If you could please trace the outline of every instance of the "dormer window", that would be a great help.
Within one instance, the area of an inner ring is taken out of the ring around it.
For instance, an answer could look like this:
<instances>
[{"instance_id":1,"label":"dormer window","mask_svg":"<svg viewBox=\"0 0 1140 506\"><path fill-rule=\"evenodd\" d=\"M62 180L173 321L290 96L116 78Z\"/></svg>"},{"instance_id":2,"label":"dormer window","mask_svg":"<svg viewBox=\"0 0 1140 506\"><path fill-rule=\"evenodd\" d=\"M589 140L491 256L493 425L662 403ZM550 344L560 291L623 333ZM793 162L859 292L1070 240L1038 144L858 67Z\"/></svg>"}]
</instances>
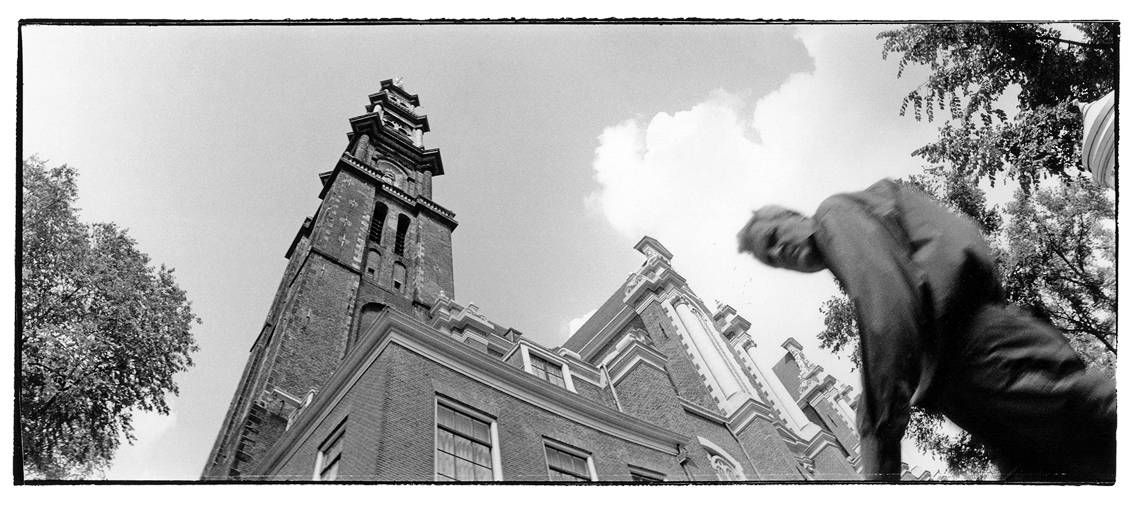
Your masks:
<instances>
[{"instance_id":1,"label":"dormer window","mask_svg":"<svg viewBox=\"0 0 1140 506\"><path fill-rule=\"evenodd\" d=\"M562 366L531 354L531 361L532 373L548 382L563 388L565 388L565 382L563 377Z\"/></svg>"}]
</instances>

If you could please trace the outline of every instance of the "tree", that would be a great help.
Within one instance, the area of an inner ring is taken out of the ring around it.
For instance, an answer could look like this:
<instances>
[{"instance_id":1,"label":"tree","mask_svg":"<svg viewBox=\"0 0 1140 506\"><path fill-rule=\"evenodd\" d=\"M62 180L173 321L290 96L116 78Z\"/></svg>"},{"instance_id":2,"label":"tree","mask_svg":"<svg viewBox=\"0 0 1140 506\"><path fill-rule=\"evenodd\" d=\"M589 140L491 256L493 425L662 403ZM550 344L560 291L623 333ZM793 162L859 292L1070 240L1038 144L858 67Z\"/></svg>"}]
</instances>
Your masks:
<instances>
[{"instance_id":1,"label":"tree","mask_svg":"<svg viewBox=\"0 0 1140 506\"><path fill-rule=\"evenodd\" d=\"M1020 191L1006 208L1010 224L1005 230L1006 248L1002 251L1004 280L1008 300L1050 321L1069 338L1072 345L1085 361L1110 375L1114 374L1117 345L1115 240L1112 222L1114 215L1113 205L1102 190L1087 177L1079 176L1069 184L1040 190L1033 195Z\"/></svg>"},{"instance_id":2,"label":"tree","mask_svg":"<svg viewBox=\"0 0 1140 506\"><path fill-rule=\"evenodd\" d=\"M190 327L199 320L191 310L185 292L176 285L172 270L164 265L154 268L125 231L110 223L82 224L74 206L77 197L76 170L65 165L49 169L35 157L23 161L22 174L20 348L19 416L22 469L27 477L54 479L84 477L105 469L122 439L133 442L132 411L137 410L169 411L165 395L179 393L172 376L193 366L191 354L197 350Z\"/></svg>"},{"instance_id":3,"label":"tree","mask_svg":"<svg viewBox=\"0 0 1140 506\"><path fill-rule=\"evenodd\" d=\"M903 98L900 115L911 111L917 121L935 121L935 107L950 114L935 140L912 153L927 162L922 174L903 182L977 222L993 248L1009 303L1023 306L1058 327L1086 362L1114 375L1116 342L1115 238L1110 222L1115 213L1110 192L1097 188L1079 172L1081 119L1072 101L1091 102L1115 88L1117 78L1119 25L1103 23L1076 25L1086 40L1067 40L1053 26L1034 24L942 24L912 25L880 33L884 59L893 54L900 58L898 76L909 66L924 67L930 78ZM966 432L945 430L945 421L937 414L915 409L907 434L921 450L942 457L950 472L973 478L990 475L993 469L984 447ZM818 336L825 349L858 357L858 332L853 304L842 291L822 304L825 328ZM1016 182L1020 189L1004 208L987 204L983 182L992 187L1000 176ZM1016 113L1013 117L1001 107L1015 90Z\"/></svg>"},{"instance_id":4,"label":"tree","mask_svg":"<svg viewBox=\"0 0 1140 506\"><path fill-rule=\"evenodd\" d=\"M929 163L947 167L956 173L987 178L992 185L999 173L1017 181L1025 191L1031 191L1046 177L1057 177L1067 182L1075 171L1080 153L1081 117L1071 101L1090 102L1115 89L1118 73L1119 25L1114 23L1074 24L1087 41L1063 39L1059 30L1048 25L1032 24L975 23L910 25L878 34L884 42L883 58L893 53L900 57L898 76L910 65L928 68L930 78L903 99L900 116L910 109L917 120L935 121L935 104L941 112L949 108L950 118L941 128L938 139L914 152ZM1012 118L999 106L1004 94L1016 90L1017 114Z\"/></svg>"}]
</instances>

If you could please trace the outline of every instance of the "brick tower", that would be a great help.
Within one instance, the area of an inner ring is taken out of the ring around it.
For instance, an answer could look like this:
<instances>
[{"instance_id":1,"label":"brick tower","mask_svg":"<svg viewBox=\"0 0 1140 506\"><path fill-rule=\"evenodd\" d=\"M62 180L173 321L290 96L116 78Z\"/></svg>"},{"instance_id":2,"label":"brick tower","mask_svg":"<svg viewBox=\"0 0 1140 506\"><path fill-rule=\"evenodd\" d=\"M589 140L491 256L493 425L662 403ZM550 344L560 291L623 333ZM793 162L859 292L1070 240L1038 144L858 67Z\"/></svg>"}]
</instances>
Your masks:
<instances>
[{"instance_id":1,"label":"brick tower","mask_svg":"<svg viewBox=\"0 0 1140 506\"><path fill-rule=\"evenodd\" d=\"M432 178L444 174L439 150L423 147L423 134L429 130L427 117L415 114L420 99L404 90L398 81L384 80L378 93L370 95L366 113L350 119L349 143L332 170L321 174L320 204L314 216L305 220L285 254L289 261L264 324L250 351L250 356L203 473L205 479L240 479L246 477L287 428L291 416L331 375L354 346L360 333L386 308L425 322L436 298L454 296L451 235L457 224L453 213L432 201Z\"/></svg>"}]
</instances>

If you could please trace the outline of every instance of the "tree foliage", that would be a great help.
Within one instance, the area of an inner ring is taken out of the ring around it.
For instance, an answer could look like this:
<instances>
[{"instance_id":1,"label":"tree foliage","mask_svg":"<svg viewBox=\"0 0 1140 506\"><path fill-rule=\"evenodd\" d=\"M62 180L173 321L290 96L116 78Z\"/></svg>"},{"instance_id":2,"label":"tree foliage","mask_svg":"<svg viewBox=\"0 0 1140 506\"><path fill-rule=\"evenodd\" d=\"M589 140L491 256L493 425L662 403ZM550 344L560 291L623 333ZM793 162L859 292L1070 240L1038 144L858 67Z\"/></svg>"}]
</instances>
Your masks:
<instances>
[{"instance_id":1,"label":"tree foliage","mask_svg":"<svg viewBox=\"0 0 1140 506\"><path fill-rule=\"evenodd\" d=\"M19 415L21 456L26 477L59 479L89 476L107 467L122 438L133 442L132 411L145 409L167 414L166 394L179 392L172 376L192 366L191 353L197 350L190 328L197 321L184 292L174 281L173 270L164 265L154 268L125 231L110 223L82 224L73 205L77 197L76 170L65 165L48 169L40 159L24 160L22 173L20 347Z\"/></svg>"},{"instance_id":2,"label":"tree foliage","mask_svg":"<svg viewBox=\"0 0 1140 506\"><path fill-rule=\"evenodd\" d=\"M1006 208L1010 223L1005 230L1003 256L1004 285L1010 302L1021 306L1050 321L1069 338L1074 347L1088 363L1095 365L1111 375L1114 369L1117 345L1115 240L1113 226L1114 208L1106 193L1086 177L1080 176L1067 185L1041 190L1032 195L1020 191Z\"/></svg>"},{"instance_id":3,"label":"tree foliage","mask_svg":"<svg viewBox=\"0 0 1140 506\"><path fill-rule=\"evenodd\" d=\"M883 56L899 56L899 76L909 66L923 67L929 74L928 81L906 95L900 107L900 116L911 110L917 120L935 121L935 107L950 114L935 140L913 153L933 164L946 166L961 174L985 177L992 184L1001 173L1017 181L1026 192L1035 188L1044 178L1055 176L1067 181L1080 156L1081 116L1071 101L1092 102L1115 88L1118 72L1119 25L1106 23L1075 25L1087 41L1065 40L1058 29L1044 24L973 23L911 25L879 34L884 43ZM1001 106L1003 96L1016 90L1016 114L1012 117Z\"/></svg>"},{"instance_id":4,"label":"tree foliage","mask_svg":"<svg viewBox=\"0 0 1140 506\"><path fill-rule=\"evenodd\" d=\"M917 121L930 121L949 113L935 140L912 153L927 162L923 172L900 183L926 193L955 212L976 221L994 250L1008 301L1026 308L1059 328L1086 362L1113 376L1116 350L1116 282L1113 196L1079 173L1081 118L1072 101L1090 102L1113 90L1117 81L1119 27L1115 24L1077 24L1085 40L1066 40L1053 26L1034 24L917 24L881 33L884 57L899 56L899 75L910 66L924 68L930 79L904 97L899 114L913 113ZM906 435L922 450L942 458L952 473L971 478L992 476L993 468L983 445L966 432L947 430L940 415L915 409ZM858 331L853 304L842 291L822 304L825 328L817 337L825 348L837 354L847 352L858 363ZM989 205L984 187L995 185L999 177L1008 179L1021 188L1006 206ZM1015 92L1015 115L1001 108Z\"/></svg>"}]
</instances>

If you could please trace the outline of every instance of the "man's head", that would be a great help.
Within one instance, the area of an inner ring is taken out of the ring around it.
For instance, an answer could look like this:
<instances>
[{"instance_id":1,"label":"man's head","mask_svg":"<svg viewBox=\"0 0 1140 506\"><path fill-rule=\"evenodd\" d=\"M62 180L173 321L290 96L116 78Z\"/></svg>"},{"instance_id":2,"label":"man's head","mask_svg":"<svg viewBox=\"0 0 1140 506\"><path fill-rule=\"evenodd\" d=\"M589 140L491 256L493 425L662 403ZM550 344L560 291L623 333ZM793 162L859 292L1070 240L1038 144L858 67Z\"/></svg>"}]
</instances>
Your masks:
<instances>
[{"instance_id":1,"label":"man's head","mask_svg":"<svg viewBox=\"0 0 1140 506\"><path fill-rule=\"evenodd\" d=\"M813 237L816 227L812 220L794 211L778 206L770 205L755 211L752 217L738 234L739 251L750 253L763 263L770 266L794 270L801 272L815 272L825 268L821 254L815 244Z\"/></svg>"}]
</instances>

